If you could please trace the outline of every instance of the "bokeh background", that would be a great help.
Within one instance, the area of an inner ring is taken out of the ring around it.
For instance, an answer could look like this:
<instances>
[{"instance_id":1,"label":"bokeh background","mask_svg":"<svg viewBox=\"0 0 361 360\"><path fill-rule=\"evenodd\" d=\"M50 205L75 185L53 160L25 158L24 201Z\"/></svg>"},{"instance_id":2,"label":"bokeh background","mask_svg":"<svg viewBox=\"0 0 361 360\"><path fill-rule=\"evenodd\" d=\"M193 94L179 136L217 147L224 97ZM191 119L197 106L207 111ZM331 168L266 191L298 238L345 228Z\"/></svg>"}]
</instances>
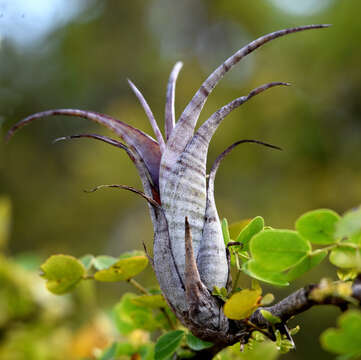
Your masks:
<instances>
[{"instance_id":1,"label":"bokeh background","mask_svg":"<svg viewBox=\"0 0 361 360\"><path fill-rule=\"evenodd\" d=\"M209 98L200 120L204 120L218 108L256 86L269 81L289 81L293 87L274 89L257 97L230 115L222 125L210 146L209 165L226 146L240 139L258 139L283 147L282 153L249 144L236 149L222 164L216 180L216 199L220 216L231 222L262 215L269 226L293 229L295 219L306 211L317 208L331 208L341 213L361 203L361 52L359 44L361 39L360 0L226 0L141 0L125 1L107 0L0 0L0 184L0 194L10 197L13 210L11 236L4 252L11 257L34 255L41 260L54 253L65 253L80 256L86 253L116 255L124 251L142 248L142 242L152 245L151 225L145 203L130 193L110 189L87 195L82 191L100 184L122 183L141 188L136 171L123 151L92 140L82 140L52 144L56 137L80 133L109 133L98 126L81 119L59 117L40 120L20 132L6 145L3 140L5 133L15 122L32 113L52 108L76 108L93 110L111 115L151 134L151 130L143 111L127 84L128 77L141 89L162 126L166 83L173 64L178 60L185 62L176 89L176 114L180 113L208 74L225 59L243 45L261 35L281 28L314 23L332 23L334 27L291 35L274 41L249 56L228 73ZM316 358L325 359L332 357L319 348L318 337L323 329L334 324L337 310L330 308L312 310L296 319L302 330L296 337L298 349L284 358L291 359ZM97 288L95 301L104 308L116 302L127 287L107 284ZM286 289L271 289L279 298L296 288L325 276L336 277L333 269L325 264ZM147 284L156 284L150 269L140 280Z\"/></svg>"}]
</instances>

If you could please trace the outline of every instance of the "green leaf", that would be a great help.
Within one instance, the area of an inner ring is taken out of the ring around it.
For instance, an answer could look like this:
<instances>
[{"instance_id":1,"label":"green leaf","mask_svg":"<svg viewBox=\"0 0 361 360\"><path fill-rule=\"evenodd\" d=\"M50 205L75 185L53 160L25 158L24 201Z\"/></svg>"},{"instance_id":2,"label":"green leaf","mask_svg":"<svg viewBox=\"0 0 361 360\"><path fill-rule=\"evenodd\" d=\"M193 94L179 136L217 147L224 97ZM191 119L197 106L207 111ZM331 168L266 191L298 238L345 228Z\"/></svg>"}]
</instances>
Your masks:
<instances>
[{"instance_id":1,"label":"green leaf","mask_svg":"<svg viewBox=\"0 0 361 360\"><path fill-rule=\"evenodd\" d=\"M228 226L228 222L226 218L225 217L222 221L221 225L222 229L223 237L225 245L226 245L231 241Z\"/></svg>"},{"instance_id":2,"label":"green leaf","mask_svg":"<svg viewBox=\"0 0 361 360\"><path fill-rule=\"evenodd\" d=\"M319 264L327 256L328 252L327 250L317 250L314 252L309 254L299 263L290 269L287 273L286 277L288 281L292 281L299 277Z\"/></svg>"},{"instance_id":3,"label":"green leaf","mask_svg":"<svg viewBox=\"0 0 361 360\"><path fill-rule=\"evenodd\" d=\"M236 241L241 243L243 245L242 249L244 250L248 250L249 248L249 243L253 236L263 230L264 226L264 219L260 216L258 216L251 220L240 233L237 238Z\"/></svg>"},{"instance_id":4,"label":"green leaf","mask_svg":"<svg viewBox=\"0 0 361 360\"><path fill-rule=\"evenodd\" d=\"M41 269L44 273L43 276L47 281L46 285L49 291L55 294L63 294L72 290L75 286L82 278L85 273L85 269L83 265L80 261L73 257L68 255L54 255L49 258L46 261L42 266L41 264Z\"/></svg>"},{"instance_id":5,"label":"green leaf","mask_svg":"<svg viewBox=\"0 0 361 360\"><path fill-rule=\"evenodd\" d=\"M271 304L275 299L274 295L272 293L268 293L263 296L260 304L263 306L267 306Z\"/></svg>"},{"instance_id":6,"label":"green leaf","mask_svg":"<svg viewBox=\"0 0 361 360\"><path fill-rule=\"evenodd\" d=\"M250 289L245 289L232 295L230 299L227 300L225 304L223 309L226 316L230 319L236 320L240 320L249 317L259 305L260 298L261 294L261 289L256 290Z\"/></svg>"},{"instance_id":7,"label":"green leaf","mask_svg":"<svg viewBox=\"0 0 361 360\"><path fill-rule=\"evenodd\" d=\"M108 268L117 262L118 260L117 258L105 255L101 255L99 256L98 256L93 259L93 267L94 265L95 269L100 270L106 269Z\"/></svg>"},{"instance_id":8,"label":"green leaf","mask_svg":"<svg viewBox=\"0 0 361 360\"><path fill-rule=\"evenodd\" d=\"M266 320L272 324L276 324L281 323L281 319L278 317L274 315L270 312L266 310L262 309L260 311L262 315Z\"/></svg>"},{"instance_id":9,"label":"green leaf","mask_svg":"<svg viewBox=\"0 0 361 360\"><path fill-rule=\"evenodd\" d=\"M101 360L111 360L115 359L117 347L117 343L114 342L110 347L104 350L102 354L98 359Z\"/></svg>"},{"instance_id":10,"label":"green leaf","mask_svg":"<svg viewBox=\"0 0 361 360\"><path fill-rule=\"evenodd\" d=\"M120 302L114 307L113 311L114 321L118 330L121 334L126 335L136 329L142 329L150 331L153 331L159 327L159 322L155 318L153 314L152 310L136 304L132 301L138 296L131 293L125 293Z\"/></svg>"},{"instance_id":11,"label":"green leaf","mask_svg":"<svg viewBox=\"0 0 361 360\"><path fill-rule=\"evenodd\" d=\"M167 307L167 304L162 294L157 294L155 295L145 295L139 296L133 299L132 298L132 302L139 306L142 306L150 308L162 308Z\"/></svg>"},{"instance_id":12,"label":"green leaf","mask_svg":"<svg viewBox=\"0 0 361 360\"><path fill-rule=\"evenodd\" d=\"M256 262L266 270L273 272L280 272L289 268L295 265L305 257L310 252L311 248L310 243L305 239L299 236L298 232L287 230L266 230L254 235L250 244L250 248L251 254L255 262Z\"/></svg>"},{"instance_id":13,"label":"green leaf","mask_svg":"<svg viewBox=\"0 0 361 360\"><path fill-rule=\"evenodd\" d=\"M361 232L361 206L353 210L348 211L337 223L336 226L335 238L338 239L340 238L351 237L351 236Z\"/></svg>"},{"instance_id":14,"label":"green leaf","mask_svg":"<svg viewBox=\"0 0 361 360\"><path fill-rule=\"evenodd\" d=\"M360 250L347 246L339 246L331 251L329 258L330 262L337 267L349 269L354 268L361 269L361 254Z\"/></svg>"},{"instance_id":15,"label":"green leaf","mask_svg":"<svg viewBox=\"0 0 361 360\"><path fill-rule=\"evenodd\" d=\"M193 334L189 333L186 336L186 341L188 345L191 349L195 351L199 351L213 346L213 343L204 341L194 336Z\"/></svg>"},{"instance_id":16,"label":"green leaf","mask_svg":"<svg viewBox=\"0 0 361 360\"><path fill-rule=\"evenodd\" d=\"M9 235L10 229L11 204L10 200L6 197L0 197L0 249L4 247L7 243Z\"/></svg>"},{"instance_id":17,"label":"green leaf","mask_svg":"<svg viewBox=\"0 0 361 360\"><path fill-rule=\"evenodd\" d=\"M319 209L317 210L311 211L304 214L296 221L295 227L298 232L304 237L314 244L325 245L334 243L336 241L334 237L335 229L335 225L340 218L340 216L335 212L331 210L325 209Z\"/></svg>"},{"instance_id":18,"label":"green leaf","mask_svg":"<svg viewBox=\"0 0 361 360\"><path fill-rule=\"evenodd\" d=\"M94 274L94 278L99 281L106 282L113 282L127 280L135 276L144 270L148 264L148 258L144 255L136 256L123 258L119 260L110 267L106 269L98 271Z\"/></svg>"},{"instance_id":19,"label":"green leaf","mask_svg":"<svg viewBox=\"0 0 361 360\"><path fill-rule=\"evenodd\" d=\"M157 360L165 360L170 358L175 352L180 345L182 340L184 336L184 331L180 330L176 330L167 333L159 337L155 346L155 350L154 359Z\"/></svg>"},{"instance_id":20,"label":"green leaf","mask_svg":"<svg viewBox=\"0 0 361 360\"><path fill-rule=\"evenodd\" d=\"M221 288L214 286L213 288L212 295L217 296L220 298L224 301L226 301L228 297L228 293L227 289L223 287Z\"/></svg>"},{"instance_id":21,"label":"green leaf","mask_svg":"<svg viewBox=\"0 0 361 360\"><path fill-rule=\"evenodd\" d=\"M356 310L350 310L343 314L339 317L338 321L339 329L331 328L326 330L321 336L321 343L324 348L329 351L338 354L345 354L352 355L361 354L361 312Z\"/></svg>"},{"instance_id":22,"label":"green leaf","mask_svg":"<svg viewBox=\"0 0 361 360\"><path fill-rule=\"evenodd\" d=\"M285 275L279 272L270 272L269 270L262 268L262 266L253 260L251 260L244 264L242 270L248 275L254 278L265 282L273 285L284 286L288 286L289 284Z\"/></svg>"},{"instance_id":23,"label":"green leaf","mask_svg":"<svg viewBox=\"0 0 361 360\"><path fill-rule=\"evenodd\" d=\"M118 343L116 349L116 356L126 355L131 356L136 350L132 344L127 342L120 342L122 343Z\"/></svg>"},{"instance_id":24,"label":"green leaf","mask_svg":"<svg viewBox=\"0 0 361 360\"><path fill-rule=\"evenodd\" d=\"M80 258L79 257L79 261L81 261L87 271L88 270L91 268L94 258L94 256L90 254L86 254L88 255L85 255Z\"/></svg>"}]
</instances>

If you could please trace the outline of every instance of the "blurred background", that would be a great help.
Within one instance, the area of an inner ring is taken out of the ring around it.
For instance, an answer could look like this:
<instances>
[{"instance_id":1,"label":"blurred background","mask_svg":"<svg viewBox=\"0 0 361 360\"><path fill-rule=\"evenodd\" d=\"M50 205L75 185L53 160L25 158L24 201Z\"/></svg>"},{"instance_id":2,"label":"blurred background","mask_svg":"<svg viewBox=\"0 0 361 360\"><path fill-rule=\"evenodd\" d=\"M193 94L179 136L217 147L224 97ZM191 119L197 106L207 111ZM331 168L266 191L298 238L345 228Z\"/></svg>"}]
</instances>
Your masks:
<instances>
[{"instance_id":1,"label":"blurred background","mask_svg":"<svg viewBox=\"0 0 361 360\"><path fill-rule=\"evenodd\" d=\"M55 138L80 133L110 134L99 126L81 119L59 117L40 120L18 133L8 144L4 144L4 135L11 125L32 113L53 108L75 108L92 110L108 114L153 135L142 109L126 83L129 77L143 93L162 127L167 79L174 63L179 60L185 62L176 89L176 115L180 114L202 82L222 61L248 42L266 33L287 27L316 23L333 23L332 28L295 34L276 40L251 54L227 74L211 95L200 118L200 123L220 107L261 84L272 81L291 81L292 87L274 89L257 97L233 113L224 121L212 142L209 155L209 165L230 144L241 139L258 139L283 147L282 153L249 144L238 148L223 162L217 176L216 197L219 214L232 222L260 215L273 227L293 228L296 218L306 211L317 208L332 208L340 213L361 203L361 49L360 0L263 0L259 1L173 0L135 0L127 2L112 0L0 0L0 194L12 201L11 235L2 251L9 257L39 264L51 254L62 253L80 256L87 253L118 256L123 251L142 248L143 241L151 248L152 232L148 211L144 202L131 193L108 189L91 194L82 191L100 184L120 183L142 188L135 169L123 151L92 140L52 143ZM307 355L329 360L330 356L319 348L318 337L323 329L334 324L337 310L330 308L312 310L297 319L302 331L296 336L297 352L287 354L286 359L304 359ZM128 286L107 284L97 287L93 300L105 308L115 303ZM335 277L334 270L325 263L323 267L306 275L289 289L271 289L280 298L296 288L325 276ZM143 283L156 285L150 268L140 279ZM76 304L83 309L90 304L79 300Z\"/></svg>"}]
</instances>

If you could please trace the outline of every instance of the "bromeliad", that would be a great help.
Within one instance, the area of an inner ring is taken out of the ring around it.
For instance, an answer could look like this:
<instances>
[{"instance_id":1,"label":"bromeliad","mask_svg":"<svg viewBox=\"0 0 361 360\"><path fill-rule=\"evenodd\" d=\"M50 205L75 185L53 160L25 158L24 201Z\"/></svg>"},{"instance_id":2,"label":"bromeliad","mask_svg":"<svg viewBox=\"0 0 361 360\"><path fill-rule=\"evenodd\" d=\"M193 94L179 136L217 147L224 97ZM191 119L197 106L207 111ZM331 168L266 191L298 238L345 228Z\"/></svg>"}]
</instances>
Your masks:
<instances>
[{"instance_id":1,"label":"bromeliad","mask_svg":"<svg viewBox=\"0 0 361 360\"><path fill-rule=\"evenodd\" d=\"M114 132L125 144L105 136L90 134L81 134L60 139L91 138L103 141L126 151L138 170L145 192L123 185L112 185L138 193L148 201L154 232L153 266L162 291L170 306L181 321L198 337L218 343L229 344L239 341L242 330L242 326L226 318L222 309L222 302L211 294L214 287L230 287L230 271L220 223L214 200L214 182L217 169L223 157L237 145L246 142L256 142L270 147L274 146L253 140L242 140L232 145L219 156L210 171L207 182L206 167L207 153L211 138L222 121L229 113L256 95L275 86L289 84L282 82L272 82L258 87L245 96L237 98L214 113L195 131L196 123L208 96L223 76L244 57L267 42L287 34L310 29L323 28L328 25L311 25L277 31L261 37L240 49L216 69L203 83L176 122L174 108L175 84L183 63L178 62L171 72L167 88L165 114L165 139L148 104L141 93L130 80L129 84L143 107L154 131L156 140L142 131L109 116L95 112L71 109L61 109L45 111L29 116L12 127L8 134L9 139L16 130L36 119L56 115L77 116L100 123Z\"/></svg>"}]
</instances>

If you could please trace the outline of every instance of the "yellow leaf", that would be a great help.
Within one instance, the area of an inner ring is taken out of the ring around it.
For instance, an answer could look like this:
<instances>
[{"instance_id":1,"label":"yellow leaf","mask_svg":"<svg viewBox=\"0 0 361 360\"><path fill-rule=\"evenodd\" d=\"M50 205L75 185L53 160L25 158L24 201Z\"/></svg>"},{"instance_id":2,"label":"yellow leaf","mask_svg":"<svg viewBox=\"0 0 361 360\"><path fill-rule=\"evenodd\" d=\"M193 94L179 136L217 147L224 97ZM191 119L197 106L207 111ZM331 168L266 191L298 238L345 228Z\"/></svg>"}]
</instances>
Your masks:
<instances>
[{"instance_id":1,"label":"yellow leaf","mask_svg":"<svg viewBox=\"0 0 361 360\"><path fill-rule=\"evenodd\" d=\"M259 305L259 300L261 295L261 291L259 289L255 290L251 289L245 289L235 294L224 304L224 313L228 318L236 320L240 320L249 317Z\"/></svg>"}]
</instances>

